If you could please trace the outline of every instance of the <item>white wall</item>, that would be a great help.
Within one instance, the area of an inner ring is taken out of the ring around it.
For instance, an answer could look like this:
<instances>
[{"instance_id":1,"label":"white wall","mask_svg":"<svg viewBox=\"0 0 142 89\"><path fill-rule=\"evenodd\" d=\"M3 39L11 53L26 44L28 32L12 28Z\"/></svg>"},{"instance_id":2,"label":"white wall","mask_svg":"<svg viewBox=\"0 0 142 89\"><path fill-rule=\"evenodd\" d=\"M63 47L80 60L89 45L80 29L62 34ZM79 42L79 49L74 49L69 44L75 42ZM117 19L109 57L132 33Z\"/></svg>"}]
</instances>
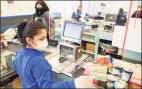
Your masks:
<instances>
[{"instance_id":1,"label":"white wall","mask_svg":"<svg viewBox=\"0 0 142 89\"><path fill-rule=\"evenodd\" d=\"M129 10L130 1L87 1L83 1L83 13L87 12L91 14L97 14L97 13L100 9L100 4L103 2L106 4L105 12L108 13L116 13L117 15L119 8L123 8L124 10L124 11L128 12ZM14 3L10 4L7 3L7 1L1 1L1 16L6 16L19 15L28 14L32 14L36 11L35 10L34 6L36 1L14 1ZM70 17L73 11L77 12L76 11L76 10L79 5L79 1L44 1L49 5L49 9L50 8L52 12L57 12L55 11L60 12L65 14L63 15L70 15ZM133 1L132 13L136 10L138 3L138 1Z\"/></svg>"},{"instance_id":2,"label":"white wall","mask_svg":"<svg viewBox=\"0 0 142 89\"><path fill-rule=\"evenodd\" d=\"M141 19L137 19L137 21L135 26L134 28L134 24L135 18L131 18L129 24L127 35L126 40L125 47L124 49L132 51L141 53ZM125 33L126 29L126 26L115 26L113 36L112 44L113 46L117 46L118 48L122 48L122 47L124 40Z\"/></svg>"},{"instance_id":3,"label":"white wall","mask_svg":"<svg viewBox=\"0 0 142 89\"><path fill-rule=\"evenodd\" d=\"M14 3L10 4L7 3L7 1L1 1L1 16L7 16L20 15L29 14L33 14L35 12L35 8L34 8L36 1L14 1ZM77 11L76 10L79 5L79 1L45 1L46 3L49 7L51 12L60 12L66 16L71 16L73 11Z\"/></svg>"},{"instance_id":4,"label":"white wall","mask_svg":"<svg viewBox=\"0 0 142 89\"><path fill-rule=\"evenodd\" d=\"M7 3L7 1L1 1L1 16L7 16L20 15L33 14L35 11L35 5L36 1L14 1L14 3L10 4ZM45 1L46 3L48 2L46 1Z\"/></svg>"},{"instance_id":5,"label":"white wall","mask_svg":"<svg viewBox=\"0 0 142 89\"><path fill-rule=\"evenodd\" d=\"M79 1L49 1L49 7L51 12L61 12L63 16L66 16L71 17L72 13L72 12L76 12L77 9L79 5Z\"/></svg>"},{"instance_id":6,"label":"white wall","mask_svg":"<svg viewBox=\"0 0 142 89\"><path fill-rule=\"evenodd\" d=\"M99 10L100 12L100 7L101 3L105 3L106 4L105 11L104 9L105 13L109 13L116 14L118 13L119 8L123 8L125 12L129 12L130 1L83 1L83 12L85 13L86 12L91 14L92 15L98 14L97 13ZM133 1L132 8L132 10L131 14L137 9L138 1Z\"/></svg>"},{"instance_id":7,"label":"white wall","mask_svg":"<svg viewBox=\"0 0 142 89\"><path fill-rule=\"evenodd\" d=\"M1 7L2 13L1 11L1 16L7 16L20 15L29 14L33 14L34 12L34 7L35 1L14 1L14 3L10 4L7 3L7 1L1 1Z\"/></svg>"}]
</instances>

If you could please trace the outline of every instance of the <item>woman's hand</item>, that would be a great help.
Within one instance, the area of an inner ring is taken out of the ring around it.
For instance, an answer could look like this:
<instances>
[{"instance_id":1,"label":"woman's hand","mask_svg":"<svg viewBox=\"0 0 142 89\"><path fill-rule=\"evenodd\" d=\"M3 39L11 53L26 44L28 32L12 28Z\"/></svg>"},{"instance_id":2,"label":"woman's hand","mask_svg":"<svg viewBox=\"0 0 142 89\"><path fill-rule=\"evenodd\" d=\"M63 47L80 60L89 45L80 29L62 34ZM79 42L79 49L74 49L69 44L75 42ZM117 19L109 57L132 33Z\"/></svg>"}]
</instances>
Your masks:
<instances>
[{"instance_id":1,"label":"woman's hand","mask_svg":"<svg viewBox=\"0 0 142 89\"><path fill-rule=\"evenodd\" d=\"M4 45L4 47L7 47L8 45L8 41L4 39L4 35L2 34L0 34L1 47L2 49Z\"/></svg>"},{"instance_id":2,"label":"woman's hand","mask_svg":"<svg viewBox=\"0 0 142 89\"><path fill-rule=\"evenodd\" d=\"M93 77L91 76L82 76L80 77L75 79L75 87L78 88L91 88L91 87L93 84Z\"/></svg>"}]
</instances>

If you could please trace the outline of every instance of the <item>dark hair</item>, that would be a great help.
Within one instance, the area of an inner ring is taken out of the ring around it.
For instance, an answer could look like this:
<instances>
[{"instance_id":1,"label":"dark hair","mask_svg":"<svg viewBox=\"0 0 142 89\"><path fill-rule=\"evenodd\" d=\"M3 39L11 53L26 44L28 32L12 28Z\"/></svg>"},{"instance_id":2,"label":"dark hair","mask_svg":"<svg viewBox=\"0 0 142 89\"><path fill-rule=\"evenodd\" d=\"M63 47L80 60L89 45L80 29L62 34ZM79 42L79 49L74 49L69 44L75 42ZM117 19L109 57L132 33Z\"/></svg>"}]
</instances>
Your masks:
<instances>
[{"instance_id":1,"label":"dark hair","mask_svg":"<svg viewBox=\"0 0 142 89\"><path fill-rule=\"evenodd\" d=\"M119 21L120 18L124 17L126 23L126 15L125 17L123 8L120 8L118 12L117 19L116 23L118 21Z\"/></svg>"},{"instance_id":2,"label":"dark hair","mask_svg":"<svg viewBox=\"0 0 142 89\"><path fill-rule=\"evenodd\" d=\"M118 14L123 14L124 12L123 8L120 8Z\"/></svg>"},{"instance_id":3,"label":"dark hair","mask_svg":"<svg viewBox=\"0 0 142 89\"><path fill-rule=\"evenodd\" d=\"M82 6L79 6L79 8L82 8Z\"/></svg>"},{"instance_id":4,"label":"dark hair","mask_svg":"<svg viewBox=\"0 0 142 89\"><path fill-rule=\"evenodd\" d=\"M37 0L38 3L43 3L45 1L43 0Z\"/></svg>"},{"instance_id":5,"label":"dark hair","mask_svg":"<svg viewBox=\"0 0 142 89\"><path fill-rule=\"evenodd\" d=\"M105 6L105 3L101 3L101 6Z\"/></svg>"},{"instance_id":6,"label":"dark hair","mask_svg":"<svg viewBox=\"0 0 142 89\"><path fill-rule=\"evenodd\" d=\"M42 5L44 10L47 11L49 11L49 8L44 1L45 0L37 0L36 5L39 4L41 4Z\"/></svg>"},{"instance_id":7,"label":"dark hair","mask_svg":"<svg viewBox=\"0 0 142 89\"><path fill-rule=\"evenodd\" d=\"M17 30L20 40L24 47L26 46L27 42L26 41L26 37L32 38L37 34L40 29L45 29L44 25L41 23L37 21L29 22L29 23L25 21L21 23L17 26Z\"/></svg>"}]
</instances>

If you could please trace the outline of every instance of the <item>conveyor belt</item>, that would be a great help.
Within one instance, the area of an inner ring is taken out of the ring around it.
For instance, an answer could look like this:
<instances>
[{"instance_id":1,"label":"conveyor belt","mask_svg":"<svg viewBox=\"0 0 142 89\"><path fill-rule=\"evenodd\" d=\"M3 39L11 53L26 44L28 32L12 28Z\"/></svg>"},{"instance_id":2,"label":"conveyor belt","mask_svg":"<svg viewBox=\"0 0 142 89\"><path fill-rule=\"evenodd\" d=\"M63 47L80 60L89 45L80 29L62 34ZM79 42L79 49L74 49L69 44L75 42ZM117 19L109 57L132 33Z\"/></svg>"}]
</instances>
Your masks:
<instances>
[{"instance_id":1,"label":"conveyor belt","mask_svg":"<svg viewBox=\"0 0 142 89\"><path fill-rule=\"evenodd\" d=\"M21 47L21 45L19 44L15 44L11 43L13 44L8 44L8 45L5 49L13 52L17 52Z\"/></svg>"}]
</instances>

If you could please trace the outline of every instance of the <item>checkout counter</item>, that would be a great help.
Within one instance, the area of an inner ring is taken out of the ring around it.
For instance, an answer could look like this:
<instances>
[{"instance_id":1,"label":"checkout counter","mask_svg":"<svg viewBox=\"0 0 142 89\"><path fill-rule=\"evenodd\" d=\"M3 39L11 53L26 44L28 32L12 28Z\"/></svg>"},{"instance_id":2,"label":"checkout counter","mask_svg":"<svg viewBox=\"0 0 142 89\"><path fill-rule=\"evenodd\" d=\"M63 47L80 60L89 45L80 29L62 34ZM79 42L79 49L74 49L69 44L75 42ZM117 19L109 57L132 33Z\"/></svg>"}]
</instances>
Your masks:
<instances>
[{"instance_id":1,"label":"checkout counter","mask_svg":"<svg viewBox=\"0 0 142 89\"><path fill-rule=\"evenodd\" d=\"M18 50L20 49L21 45L19 44L12 44L14 43L10 44L5 48L1 50L1 56L5 57L5 60L9 60L5 62L7 63L6 64L10 65L10 67L6 69L5 68L1 70L1 74L0 79L1 77L0 82L0 86L3 86L8 83L12 81L12 78L13 80L16 76L17 78L17 73L16 72L12 67L12 62L11 61L15 58L13 58ZM48 49L48 51L44 53L44 54L46 58L47 59L53 58L52 57L57 55L58 53L58 51L55 51L58 49L55 47L48 47L47 51Z\"/></svg>"},{"instance_id":2,"label":"checkout counter","mask_svg":"<svg viewBox=\"0 0 142 89\"><path fill-rule=\"evenodd\" d=\"M75 65L78 65L79 66L83 60L84 61L87 57L88 59L89 55L84 53L76 62L74 62L67 60L65 62L61 63L59 61L59 52L57 51L58 47L53 47L49 46L46 50L47 50L44 54L46 58L51 65L53 69L54 75L52 76L55 76L55 80L63 81L64 80L70 80L74 78L70 73L72 72L70 71L73 71L75 67ZM3 86L9 83L18 76L15 70L11 67L11 68L6 69L2 69L1 71L1 75L0 86ZM5 60L12 60L15 58L13 58L16 53L20 48L21 47L20 44L15 44L11 43L13 44L9 44L5 49L1 50L1 55L5 57L8 56L9 56L8 59ZM78 75L81 76L83 72ZM73 69L68 69L69 67ZM11 64L12 67L12 64L13 63L8 63ZM68 70L68 72L65 71ZM10 61L6 61L8 62ZM59 76L61 77L58 77Z\"/></svg>"},{"instance_id":3,"label":"checkout counter","mask_svg":"<svg viewBox=\"0 0 142 89\"><path fill-rule=\"evenodd\" d=\"M74 62L69 60L64 61L63 63L59 62L60 54L58 50L57 52L58 47L51 47L49 46L46 50L46 52L44 54L49 63L51 64L53 72L54 72L55 76L55 81L56 79L60 81L66 80L70 80L74 78L76 78L82 75L85 70L83 67L88 61L90 56L89 54L82 52L82 56L80 57L75 61ZM11 82L11 80L15 78L12 78L17 75L16 71L15 70L11 68L12 69L3 69L1 72L1 77L0 86L2 86L6 84L7 83ZM9 44L5 49L1 51L1 53L4 57L5 55L7 56L12 54L14 55L20 48L21 47L20 44ZM9 59L9 60L13 60L11 59L13 58ZM100 34L99 37L100 39L100 35L102 37ZM104 35L103 36L105 39ZM124 64L125 66L125 63Z\"/></svg>"},{"instance_id":4,"label":"checkout counter","mask_svg":"<svg viewBox=\"0 0 142 89\"><path fill-rule=\"evenodd\" d=\"M64 61L66 62L60 63L58 59L60 58L59 53L57 50L57 47L48 47L47 52L47 54L45 51L45 56L48 61L51 65L52 66L55 78L56 79L60 81L69 80L76 78L82 75L85 70L84 67L87 62L89 62L89 60L91 56L85 53L82 53L82 56L79 58L74 62L73 62L69 60ZM18 76L15 70L11 68L12 69L5 69L1 70L1 75L0 86L4 86L5 84L9 83ZM14 55L19 48L20 48L20 44L9 44L6 48L2 50L1 54L4 56L8 56L12 54ZM123 62L120 60L114 59L114 63L118 63L122 64L126 66L132 67L132 63L131 66L129 63ZM13 58L9 59L9 60L13 60L11 59ZM136 71L135 68L134 70Z\"/></svg>"}]
</instances>

